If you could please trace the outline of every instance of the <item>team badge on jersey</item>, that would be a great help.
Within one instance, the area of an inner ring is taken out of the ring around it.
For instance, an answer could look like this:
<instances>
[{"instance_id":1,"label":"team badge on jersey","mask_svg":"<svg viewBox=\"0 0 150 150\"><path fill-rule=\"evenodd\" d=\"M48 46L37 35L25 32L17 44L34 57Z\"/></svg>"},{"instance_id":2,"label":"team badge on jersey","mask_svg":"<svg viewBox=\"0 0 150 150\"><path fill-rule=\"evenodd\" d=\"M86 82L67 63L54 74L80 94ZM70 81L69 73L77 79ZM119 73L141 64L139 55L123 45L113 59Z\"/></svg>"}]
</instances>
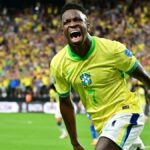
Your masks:
<instances>
[{"instance_id":1,"label":"team badge on jersey","mask_svg":"<svg viewBox=\"0 0 150 150\"><path fill-rule=\"evenodd\" d=\"M85 73L84 73L80 76L81 82L82 80L82 85L87 86L91 84L92 82L89 74Z\"/></svg>"},{"instance_id":2,"label":"team badge on jersey","mask_svg":"<svg viewBox=\"0 0 150 150\"><path fill-rule=\"evenodd\" d=\"M132 52L128 49L125 50L125 55L129 56L127 57L132 57L133 53L132 55Z\"/></svg>"}]
</instances>

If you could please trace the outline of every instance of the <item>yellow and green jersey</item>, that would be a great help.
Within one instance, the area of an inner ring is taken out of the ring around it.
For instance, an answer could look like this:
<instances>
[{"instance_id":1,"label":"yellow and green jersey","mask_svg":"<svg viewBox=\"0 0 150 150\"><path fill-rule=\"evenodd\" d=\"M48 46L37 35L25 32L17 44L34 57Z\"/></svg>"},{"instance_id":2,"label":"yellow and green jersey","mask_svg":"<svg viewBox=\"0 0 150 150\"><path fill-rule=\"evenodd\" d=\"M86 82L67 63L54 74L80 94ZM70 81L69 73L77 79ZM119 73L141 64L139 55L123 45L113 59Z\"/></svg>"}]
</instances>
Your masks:
<instances>
[{"instance_id":1,"label":"yellow and green jersey","mask_svg":"<svg viewBox=\"0 0 150 150\"><path fill-rule=\"evenodd\" d=\"M55 82L55 86L60 96L67 96L69 93L72 86L79 95L86 110L90 115L95 125L96 129L100 132L104 123L113 115L119 112L132 113L141 113L142 111L139 103L134 93L130 92L126 83L125 74L129 74L137 68L138 64L136 59L128 49L122 44L116 41L113 41L106 39L93 36L92 41L91 47L87 54L84 58L80 58L79 56L72 52L68 44L54 57L51 63L51 73Z\"/></svg>"}]
</instances>

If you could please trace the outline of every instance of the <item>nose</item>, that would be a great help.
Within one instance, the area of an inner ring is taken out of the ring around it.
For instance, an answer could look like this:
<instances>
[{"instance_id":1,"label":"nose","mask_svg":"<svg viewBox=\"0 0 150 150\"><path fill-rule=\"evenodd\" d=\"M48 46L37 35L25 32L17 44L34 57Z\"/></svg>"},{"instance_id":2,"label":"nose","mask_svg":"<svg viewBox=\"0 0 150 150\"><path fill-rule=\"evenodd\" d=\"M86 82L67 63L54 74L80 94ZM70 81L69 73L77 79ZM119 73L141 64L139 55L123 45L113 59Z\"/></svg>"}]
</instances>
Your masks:
<instances>
[{"instance_id":1,"label":"nose","mask_svg":"<svg viewBox=\"0 0 150 150\"><path fill-rule=\"evenodd\" d=\"M71 27L76 27L77 25L77 23L73 21L71 21L69 25Z\"/></svg>"}]
</instances>

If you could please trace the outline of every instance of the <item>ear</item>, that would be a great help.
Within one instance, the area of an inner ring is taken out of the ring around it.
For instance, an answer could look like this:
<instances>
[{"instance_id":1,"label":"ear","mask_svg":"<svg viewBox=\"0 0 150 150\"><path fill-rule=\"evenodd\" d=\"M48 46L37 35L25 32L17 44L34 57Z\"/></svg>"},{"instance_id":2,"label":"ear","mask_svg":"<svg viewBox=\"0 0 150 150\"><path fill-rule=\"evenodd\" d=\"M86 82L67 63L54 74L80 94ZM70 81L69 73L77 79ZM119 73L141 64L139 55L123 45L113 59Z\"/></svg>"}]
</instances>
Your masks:
<instances>
[{"instance_id":1,"label":"ear","mask_svg":"<svg viewBox=\"0 0 150 150\"><path fill-rule=\"evenodd\" d=\"M90 34L91 30L91 27L89 22L87 22L87 30Z\"/></svg>"}]
</instances>

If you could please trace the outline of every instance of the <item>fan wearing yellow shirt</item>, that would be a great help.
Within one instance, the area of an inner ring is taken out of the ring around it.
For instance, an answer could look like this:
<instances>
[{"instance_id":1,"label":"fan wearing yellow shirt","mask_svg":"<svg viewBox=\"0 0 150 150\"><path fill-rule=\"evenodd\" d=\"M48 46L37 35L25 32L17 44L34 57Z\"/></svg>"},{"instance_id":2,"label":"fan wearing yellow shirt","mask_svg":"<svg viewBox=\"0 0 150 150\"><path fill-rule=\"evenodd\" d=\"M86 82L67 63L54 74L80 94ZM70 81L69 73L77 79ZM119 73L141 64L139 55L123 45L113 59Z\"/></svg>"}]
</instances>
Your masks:
<instances>
[{"instance_id":1,"label":"fan wearing yellow shirt","mask_svg":"<svg viewBox=\"0 0 150 150\"><path fill-rule=\"evenodd\" d=\"M85 150L78 140L76 128L76 124L73 106L70 99L70 90L72 86L77 93L78 93L87 112L91 117L94 123L95 128L100 135L95 148L97 150L143 150L144 148L143 144L139 137L144 127L144 116L137 96L129 90L126 81L124 77L124 73L128 74L144 83L150 89L150 78L144 69L128 49L124 45L119 42L93 36L90 35L89 24L86 13L86 10L80 4L72 3L66 3L61 12L62 26L64 35L68 44L58 53L54 57L51 62L51 66L50 66L52 77L53 77L56 89L59 94L60 105L60 109L68 131L72 145L74 150Z\"/></svg>"},{"instance_id":2,"label":"fan wearing yellow shirt","mask_svg":"<svg viewBox=\"0 0 150 150\"><path fill-rule=\"evenodd\" d=\"M54 85L52 84L50 87L50 100L52 101L56 101L57 104L55 112L55 116L56 122L61 134L60 134L59 138L61 139L65 139L68 135L66 130L64 126L63 127L63 122L59 107L59 96L55 89Z\"/></svg>"}]
</instances>

